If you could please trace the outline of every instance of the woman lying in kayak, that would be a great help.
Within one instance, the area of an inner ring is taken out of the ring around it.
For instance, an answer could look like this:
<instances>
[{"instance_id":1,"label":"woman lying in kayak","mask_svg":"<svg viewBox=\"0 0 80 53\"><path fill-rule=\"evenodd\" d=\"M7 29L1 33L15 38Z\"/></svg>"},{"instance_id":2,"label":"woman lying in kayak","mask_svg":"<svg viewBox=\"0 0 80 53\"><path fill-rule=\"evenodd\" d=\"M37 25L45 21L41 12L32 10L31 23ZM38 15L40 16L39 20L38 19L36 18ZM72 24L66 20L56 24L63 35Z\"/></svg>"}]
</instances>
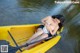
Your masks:
<instances>
[{"instance_id":1,"label":"woman lying in kayak","mask_svg":"<svg viewBox=\"0 0 80 53\"><path fill-rule=\"evenodd\" d=\"M60 30L63 25L64 20L63 15L55 15L51 16L48 16L43 19L42 20L42 25L39 26L36 33L27 41L27 43L34 42L37 40L37 41L42 39L46 38L50 37L49 38L55 35L58 30ZM36 44L37 43L33 44L27 47L28 50L31 46L32 46Z\"/></svg>"}]
</instances>

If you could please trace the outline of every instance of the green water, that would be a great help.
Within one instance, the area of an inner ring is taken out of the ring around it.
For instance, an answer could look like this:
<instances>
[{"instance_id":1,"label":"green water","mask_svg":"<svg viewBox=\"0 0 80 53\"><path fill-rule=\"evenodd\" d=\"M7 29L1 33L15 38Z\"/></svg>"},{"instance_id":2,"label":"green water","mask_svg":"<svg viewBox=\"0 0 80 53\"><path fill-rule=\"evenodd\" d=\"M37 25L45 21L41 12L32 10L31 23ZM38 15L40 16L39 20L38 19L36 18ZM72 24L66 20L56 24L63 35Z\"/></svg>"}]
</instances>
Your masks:
<instances>
[{"instance_id":1,"label":"green water","mask_svg":"<svg viewBox=\"0 0 80 53\"><path fill-rule=\"evenodd\" d=\"M62 37L58 44L53 47L48 51L46 52L49 53L80 53L79 49L80 51L80 8L79 4L56 4L55 5L54 0L0 0L0 26L7 25L17 25L28 24L41 23L40 20L45 17L49 15L62 14L64 15L66 20L65 21L64 30L62 34L61 35Z\"/></svg>"}]
</instances>

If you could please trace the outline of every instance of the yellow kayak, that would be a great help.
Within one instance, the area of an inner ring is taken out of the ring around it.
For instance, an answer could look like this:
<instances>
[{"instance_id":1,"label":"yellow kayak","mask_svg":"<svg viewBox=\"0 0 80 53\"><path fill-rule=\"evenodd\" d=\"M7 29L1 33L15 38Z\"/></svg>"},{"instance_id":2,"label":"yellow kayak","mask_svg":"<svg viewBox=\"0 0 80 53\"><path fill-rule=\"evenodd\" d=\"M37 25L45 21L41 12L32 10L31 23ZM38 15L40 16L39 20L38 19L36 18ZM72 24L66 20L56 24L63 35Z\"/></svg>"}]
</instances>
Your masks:
<instances>
[{"instance_id":1,"label":"yellow kayak","mask_svg":"<svg viewBox=\"0 0 80 53\"><path fill-rule=\"evenodd\" d=\"M8 31L11 33L15 40L18 45L19 46L20 46L28 40L35 32L37 28L40 24L29 24L27 25L20 25L6 26L0 26L0 40L5 40L9 42L11 46L16 47L16 44L15 46L14 42L8 33ZM52 47L58 43L61 37L60 34L56 34L58 35L53 38L47 41L43 41L45 42L39 44L32 48L28 50L23 50L25 48L20 48L24 51L21 52L24 53L46 53L46 51L47 51ZM20 53L19 49L16 53ZM58 31L57 33L59 33Z\"/></svg>"}]
</instances>

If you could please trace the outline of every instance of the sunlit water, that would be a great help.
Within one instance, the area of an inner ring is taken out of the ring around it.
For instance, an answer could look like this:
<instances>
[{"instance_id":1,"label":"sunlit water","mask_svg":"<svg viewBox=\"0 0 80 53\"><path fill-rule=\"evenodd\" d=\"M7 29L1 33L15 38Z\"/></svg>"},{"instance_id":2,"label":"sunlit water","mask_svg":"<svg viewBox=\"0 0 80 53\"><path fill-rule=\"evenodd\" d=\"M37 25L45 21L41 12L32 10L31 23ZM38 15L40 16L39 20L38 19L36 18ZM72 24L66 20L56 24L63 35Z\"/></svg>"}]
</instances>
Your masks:
<instances>
[{"instance_id":1,"label":"sunlit water","mask_svg":"<svg viewBox=\"0 0 80 53\"><path fill-rule=\"evenodd\" d=\"M53 47L48 51L46 52L49 53L79 53L80 51L79 52L80 44L79 46L80 42L80 8L78 4L74 5L73 3L73 5L69 4L55 4L53 0L45 0L47 1L43 0L0 0L0 24L1 26L6 25L17 25L28 24L41 23L40 20L45 17L49 15L62 14L65 16L65 20L66 19L63 33L60 35L62 36L61 39L58 44Z\"/></svg>"}]
</instances>

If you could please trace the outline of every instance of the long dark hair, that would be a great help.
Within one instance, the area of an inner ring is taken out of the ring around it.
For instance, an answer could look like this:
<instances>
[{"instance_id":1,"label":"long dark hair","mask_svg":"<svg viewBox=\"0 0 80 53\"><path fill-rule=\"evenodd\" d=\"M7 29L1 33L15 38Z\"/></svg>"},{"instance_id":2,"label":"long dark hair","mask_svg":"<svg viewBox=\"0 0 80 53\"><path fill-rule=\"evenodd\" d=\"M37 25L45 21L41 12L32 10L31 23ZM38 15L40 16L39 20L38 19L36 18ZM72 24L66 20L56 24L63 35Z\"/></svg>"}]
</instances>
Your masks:
<instances>
[{"instance_id":1,"label":"long dark hair","mask_svg":"<svg viewBox=\"0 0 80 53\"><path fill-rule=\"evenodd\" d=\"M60 20L60 23L58 24L59 26L59 30L58 28L59 32L63 26L64 22L64 16L62 15L52 15L53 20L55 18L56 18Z\"/></svg>"}]
</instances>

